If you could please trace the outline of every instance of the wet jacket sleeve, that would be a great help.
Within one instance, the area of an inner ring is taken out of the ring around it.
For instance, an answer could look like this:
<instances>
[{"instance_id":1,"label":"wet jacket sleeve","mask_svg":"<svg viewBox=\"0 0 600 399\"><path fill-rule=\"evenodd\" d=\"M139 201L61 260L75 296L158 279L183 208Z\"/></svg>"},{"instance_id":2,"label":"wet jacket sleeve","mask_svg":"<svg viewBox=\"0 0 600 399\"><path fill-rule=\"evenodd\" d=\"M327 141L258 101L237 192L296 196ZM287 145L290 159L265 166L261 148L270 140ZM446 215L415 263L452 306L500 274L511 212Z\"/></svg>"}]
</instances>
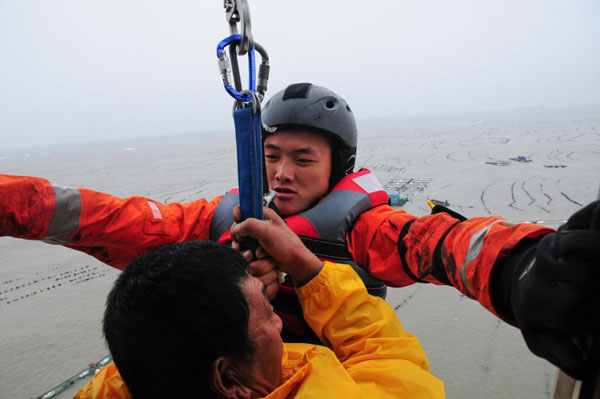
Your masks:
<instances>
[{"instance_id":1,"label":"wet jacket sleeve","mask_svg":"<svg viewBox=\"0 0 600 399\"><path fill-rule=\"evenodd\" d=\"M553 229L533 224L511 224L504 219L496 216L468 219L462 222L444 213L439 213L422 217L411 215L402 210L395 210L388 206L380 206L362 214L358 219L348 237L348 248L357 263L366 267L370 273L390 286L400 287L417 282L428 282L436 284L452 285L465 295L480 302L485 308L498 315L493 306L490 294L490 282L495 265L501 264L513 251L520 241L551 233Z\"/></svg>"},{"instance_id":2,"label":"wet jacket sleeve","mask_svg":"<svg viewBox=\"0 0 600 399\"><path fill-rule=\"evenodd\" d=\"M130 399L131 395L128 390L114 362L111 362L95 374L89 382L77 392L73 399Z\"/></svg>"},{"instance_id":3,"label":"wet jacket sleeve","mask_svg":"<svg viewBox=\"0 0 600 399\"><path fill-rule=\"evenodd\" d=\"M354 382L366 393L365 397L435 397L439 398L444 397L443 383L430 374L428 361L418 339L405 331L392 308L383 299L369 295L360 279L352 269L347 266L325 262L325 266L318 275L309 282L296 290L302 306L305 319L319 337L321 341L333 351Z\"/></svg>"},{"instance_id":4,"label":"wet jacket sleeve","mask_svg":"<svg viewBox=\"0 0 600 399\"><path fill-rule=\"evenodd\" d=\"M204 199L182 204L178 203L164 204L142 197L119 198L103 193L82 188L78 189L54 185L42 178L4 175L0 175L0 236L10 236L59 244L85 252L114 267L121 269L138 256L153 248L170 243L198 239L208 239L212 216L221 196L209 202Z\"/></svg>"}]
</instances>

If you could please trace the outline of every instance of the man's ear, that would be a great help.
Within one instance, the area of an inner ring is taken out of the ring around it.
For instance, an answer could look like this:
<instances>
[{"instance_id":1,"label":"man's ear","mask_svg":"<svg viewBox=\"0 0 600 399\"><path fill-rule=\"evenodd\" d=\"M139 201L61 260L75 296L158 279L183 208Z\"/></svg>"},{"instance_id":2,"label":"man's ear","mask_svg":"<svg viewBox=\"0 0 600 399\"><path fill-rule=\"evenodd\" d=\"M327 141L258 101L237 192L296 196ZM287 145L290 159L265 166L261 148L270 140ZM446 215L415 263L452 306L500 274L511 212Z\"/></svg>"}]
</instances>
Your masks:
<instances>
[{"instance_id":1,"label":"man's ear","mask_svg":"<svg viewBox=\"0 0 600 399\"><path fill-rule=\"evenodd\" d=\"M219 398L230 399L250 399L252 393L250 389L242 384L236 377L237 373L236 374L231 360L225 357L218 357L213 363L210 368L209 375L209 384L211 389Z\"/></svg>"}]
</instances>

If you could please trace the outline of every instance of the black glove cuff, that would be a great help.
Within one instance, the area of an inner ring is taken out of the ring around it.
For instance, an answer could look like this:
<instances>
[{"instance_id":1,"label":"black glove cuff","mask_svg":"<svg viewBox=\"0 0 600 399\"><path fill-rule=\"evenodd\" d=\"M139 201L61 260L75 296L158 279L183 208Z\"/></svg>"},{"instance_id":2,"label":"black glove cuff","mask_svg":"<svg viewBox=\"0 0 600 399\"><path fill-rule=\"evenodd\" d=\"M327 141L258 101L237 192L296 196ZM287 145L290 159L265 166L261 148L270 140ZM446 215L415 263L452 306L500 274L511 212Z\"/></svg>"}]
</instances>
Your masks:
<instances>
[{"instance_id":1,"label":"black glove cuff","mask_svg":"<svg viewBox=\"0 0 600 399\"><path fill-rule=\"evenodd\" d=\"M512 306L513 304L511 298L514 283L523 270L531 261L535 257L537 245L541 237L533 239L524 239L516 246L512 254L501 263L497 264L493 269L490 279L490 294L493 308L500 317L508 323L518 327Z\"/></svg>"}]
</instances>

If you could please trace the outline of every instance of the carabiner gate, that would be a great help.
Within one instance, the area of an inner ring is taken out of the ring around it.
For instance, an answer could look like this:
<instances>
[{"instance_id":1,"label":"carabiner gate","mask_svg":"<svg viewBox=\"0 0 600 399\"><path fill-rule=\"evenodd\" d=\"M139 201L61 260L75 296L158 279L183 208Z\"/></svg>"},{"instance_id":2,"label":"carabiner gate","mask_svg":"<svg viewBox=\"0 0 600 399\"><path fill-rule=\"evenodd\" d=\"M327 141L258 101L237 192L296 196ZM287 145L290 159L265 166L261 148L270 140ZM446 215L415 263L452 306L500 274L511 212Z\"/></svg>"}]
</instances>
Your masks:
<instances>
[{"instance_id":1,"label":"carabiner gate","mask_svg":"<svg viewBox=\"0 0 600 399\"><path fill-rule=\"evenodd\" d=\"M248 90L257 93L258 99L262 100L267 89L269 73L270 69L268 56L265 49L257 43L248 52L248 65L249 77ZM229 94L238 101L247 103L253 101L250 96L235 88L232 84L231 74L232 70L230 61L225 50L228 46L238 44L242 39L241 35L235 34L224 39L217 45L217 54L220 72L223 80L224 87ZM258 75L258 88L257 85L255 59L255 47L262 59ZM234 77L239 75L236 62L233 69ZM235 57L234 53L231 57Z\"/></svg>"},{"instance_id":2,"label":"carabiner gate","mask_svg":"<svg viewBox=\"0 0 600 399\"><path fill-rule=\"evenodd\" d=\"M217 45L217 56L219 60L219 66L221 75L222 75L224 86L227 92L239 102L249 102L253 99L247 94L243 94L234 88L231 84L231 65L225 51L225 48L230 45L239 43L241 40L241 35L235 34L224 39ZM248 61L249 79L248 90L255 92L256 88L255 76L256 76L255 66L254 47L248 53Z\"/></svg>"}]
</instances>

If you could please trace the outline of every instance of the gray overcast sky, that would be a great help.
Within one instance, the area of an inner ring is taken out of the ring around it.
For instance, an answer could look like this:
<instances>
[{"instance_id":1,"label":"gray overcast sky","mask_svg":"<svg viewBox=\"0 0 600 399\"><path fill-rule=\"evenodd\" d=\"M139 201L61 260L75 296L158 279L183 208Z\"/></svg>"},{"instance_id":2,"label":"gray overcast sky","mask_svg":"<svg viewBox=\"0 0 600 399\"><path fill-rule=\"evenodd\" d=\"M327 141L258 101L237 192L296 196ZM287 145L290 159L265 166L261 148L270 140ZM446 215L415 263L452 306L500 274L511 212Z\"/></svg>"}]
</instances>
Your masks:
<instances>
[{"instance_id":1,"label":"gray overcast sky","mask_svg":"<svg viewBox=\"0 0 600 399\"><path fill-rule=\"evenodd\" d=\"M254 38L268 50L272 66L269 94L292 82L308 81L330 87L348 100L359 119L502 109L536 106L556 107L600 104L600 1L596 0L457 0L301 1L249 0ZM216 43L229 34L221 0L124 1L108 0L0 0L0 136L3 148L28 144L85 140L89 138L151 135L234 128L230 113L232 101L222 88L215 52Z\"/></svg>"}]
</instances>

